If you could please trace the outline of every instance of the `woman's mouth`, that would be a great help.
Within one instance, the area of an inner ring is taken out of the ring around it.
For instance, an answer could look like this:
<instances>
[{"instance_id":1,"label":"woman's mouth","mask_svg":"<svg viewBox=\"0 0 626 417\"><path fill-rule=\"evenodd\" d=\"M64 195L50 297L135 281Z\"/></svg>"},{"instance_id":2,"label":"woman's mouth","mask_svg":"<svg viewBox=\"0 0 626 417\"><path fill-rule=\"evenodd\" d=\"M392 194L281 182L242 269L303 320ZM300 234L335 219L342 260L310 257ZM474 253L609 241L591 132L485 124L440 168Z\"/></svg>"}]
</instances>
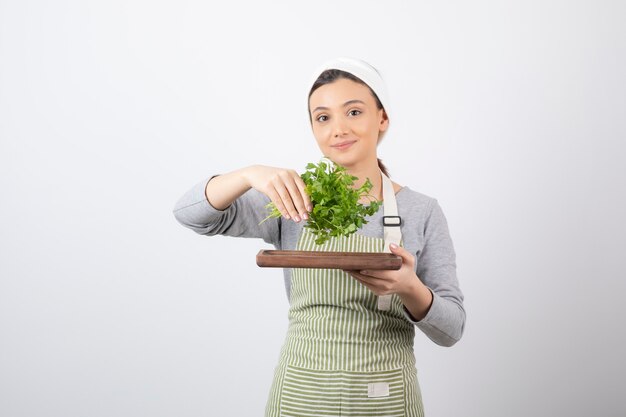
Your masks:
<instances>
[{"instance_id":1,"label":"woman's mouth","mask_svg":"<svg viewBox=\"0 0 626 417\"><path fill-rule=\"evenodd\" d=\"M339 144L331 146L336 149L343 150L348 149L352 144L356 142L357 141L350 141Z\"/></svg>"}]
</instances>

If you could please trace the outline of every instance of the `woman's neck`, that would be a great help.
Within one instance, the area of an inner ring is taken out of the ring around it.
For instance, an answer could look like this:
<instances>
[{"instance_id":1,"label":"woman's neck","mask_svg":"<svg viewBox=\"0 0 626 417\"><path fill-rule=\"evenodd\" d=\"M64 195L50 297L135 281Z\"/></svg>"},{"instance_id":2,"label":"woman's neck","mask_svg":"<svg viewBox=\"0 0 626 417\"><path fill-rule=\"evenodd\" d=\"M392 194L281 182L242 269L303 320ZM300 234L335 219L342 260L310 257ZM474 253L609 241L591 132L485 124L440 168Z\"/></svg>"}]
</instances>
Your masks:
<instances>
[{"instance_id":1,"label":"woman's neck","mask_svg":"<svg viewBox=\"0 0 626 417\"><path fill-rule=\"evenodd\" d=\"M358 188L362 186L369 177L372 187L369 192L370 197L363 197L358 201L362 204L368 204L375 199L378 201L383 201L382 184L382 178L380 170L377 163L373 164L350 167L346 167L347 172L351 175L358 177L353 184L353 188Z\"/></svg>"}]
</instances>

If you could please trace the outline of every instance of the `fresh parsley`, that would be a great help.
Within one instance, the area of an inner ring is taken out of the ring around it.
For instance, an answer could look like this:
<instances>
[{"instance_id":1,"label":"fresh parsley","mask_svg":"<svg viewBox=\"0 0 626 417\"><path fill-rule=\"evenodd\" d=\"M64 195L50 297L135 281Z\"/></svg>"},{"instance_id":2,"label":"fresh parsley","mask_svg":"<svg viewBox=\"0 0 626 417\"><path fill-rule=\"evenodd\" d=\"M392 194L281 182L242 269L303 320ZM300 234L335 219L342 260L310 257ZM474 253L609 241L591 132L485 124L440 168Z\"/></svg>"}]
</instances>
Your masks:
<instances>
[{"instance_id":1,"label":"fresh parsley","mask_svg":"<svg viewBox=\"0 0 626 417\"><path fill-rule=\"evenodd\" d=\"M309 163L306 167L307 171L300 176L306 185L305 190L310 197L313 207L305 226L318 236L314 242L319 245L327 241L330 237L347 236L355 232L364 224L369 223L365 219L366 215L372 215L377 212L382 202L375 200L369 193L372 187L369 177L359 189L351 187L358 178L348 174L346 168L337 164L331 165L323 162L324 158L317 164ZM270 218L276 218L282 215L273 202L269 202L265 207L271 212L259 225ZM374 200L367 206L359 203L360 198L364 195Z\"/></svg>"}]
</instances>

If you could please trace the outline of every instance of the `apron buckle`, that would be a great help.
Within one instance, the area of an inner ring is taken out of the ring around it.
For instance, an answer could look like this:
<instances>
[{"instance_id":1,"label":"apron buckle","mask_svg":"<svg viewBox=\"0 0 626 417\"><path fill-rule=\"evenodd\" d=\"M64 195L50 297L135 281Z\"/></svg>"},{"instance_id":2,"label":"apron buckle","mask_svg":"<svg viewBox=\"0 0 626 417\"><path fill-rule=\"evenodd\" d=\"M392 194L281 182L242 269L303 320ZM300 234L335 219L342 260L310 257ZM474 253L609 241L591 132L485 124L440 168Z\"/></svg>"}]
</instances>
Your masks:
<instances>
[{"instance_id":1,"label":"apron buckle","mask_svg":"<svg viewBox=\"0 0 626 417\"><path fill-rule=\"evenodd\" d=\"M382 219L383 221L383 226L401 226L401 217L397 215L384 215ZM387 222L387 218L392 219L388 221Z\"/></svg>"}]
</instances>

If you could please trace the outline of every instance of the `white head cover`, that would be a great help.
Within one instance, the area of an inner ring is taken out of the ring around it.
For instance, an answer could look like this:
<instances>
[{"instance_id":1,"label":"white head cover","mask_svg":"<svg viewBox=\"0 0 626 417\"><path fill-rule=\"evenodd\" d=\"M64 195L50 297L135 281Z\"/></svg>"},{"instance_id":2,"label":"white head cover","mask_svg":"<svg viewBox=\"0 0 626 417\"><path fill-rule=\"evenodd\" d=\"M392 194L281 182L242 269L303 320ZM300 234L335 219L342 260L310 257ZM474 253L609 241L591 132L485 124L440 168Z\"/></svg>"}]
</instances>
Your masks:
<instances>
[{"instance_id":1,"label":"white head cover","mask_svg":"<svg viewBox=\"0 0 626 417\"><path fill-rule=\"evenodd\" d=\"M374 92L383 106L390 121L390 112L389 99L385 82L379 72L371 65L363 60L347 57L338 57L333 59L326 61L315 70L308 85L307 94L307 112L309 111L308 104L308 94L311 88L321 73L328 69L337 69L351 73L367 84ZM381 141L385 133L389 130L390 124L389 124L386 131L381 133L380 139Z\"/></svg>"}]
</instances>

